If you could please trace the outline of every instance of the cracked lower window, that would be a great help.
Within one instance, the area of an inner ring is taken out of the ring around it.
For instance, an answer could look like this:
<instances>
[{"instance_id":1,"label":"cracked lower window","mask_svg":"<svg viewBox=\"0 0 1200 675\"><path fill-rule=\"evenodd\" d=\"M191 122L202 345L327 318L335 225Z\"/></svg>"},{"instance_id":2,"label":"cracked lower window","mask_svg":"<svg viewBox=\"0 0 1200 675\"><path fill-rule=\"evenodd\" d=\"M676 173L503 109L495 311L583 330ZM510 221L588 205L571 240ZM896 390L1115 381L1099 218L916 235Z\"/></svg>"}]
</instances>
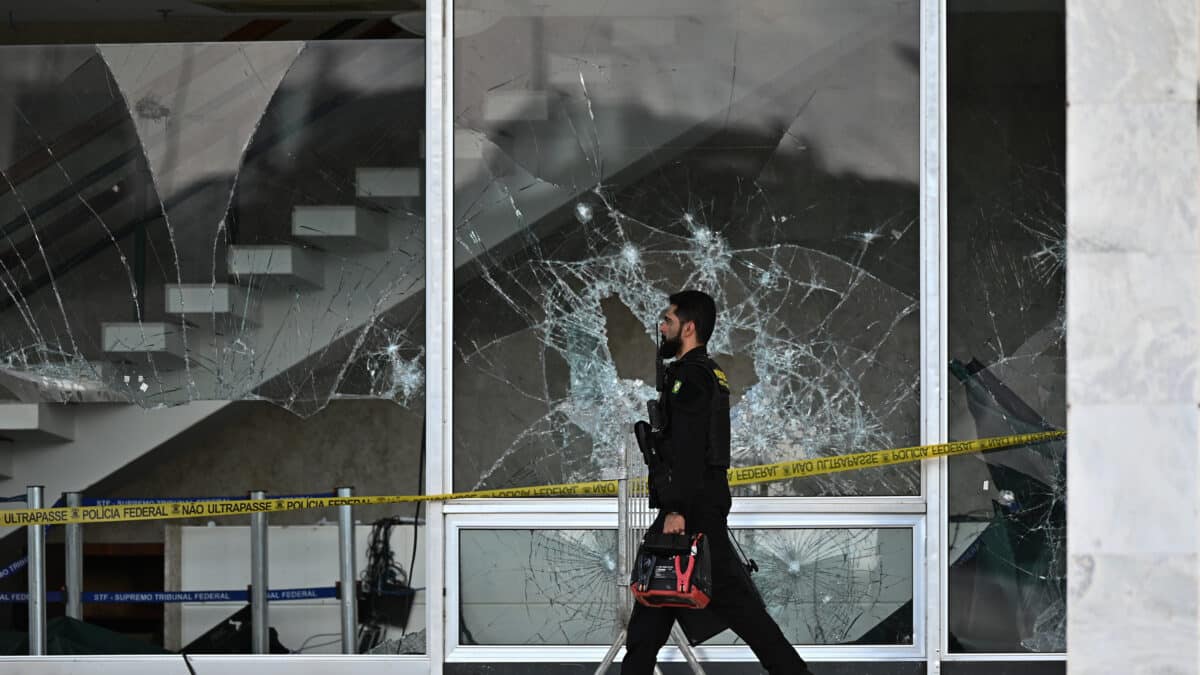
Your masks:
<instances>
[{"instance_id":1,"label":"cracked lower window","mask_svg":"<svg viewBox=\"0 0 1200 675\"><path fill-rule=\"evenodd\" d=\"M755 561L760 571L752 576L768 609L793 644L824 645L913 645L913 532L907 528L884 528L838 529L804 528L800 529L736 529L731 531L747 557ZM714 638L710 644L743 644L732 632L727 631Z\"/></svg>"},{"instance_id":2,"label":"cracked lower window","mask_svg":"<svg viewBox=\"0 0 1200 675\"><path fill-rule=\"evenodd\" d=\"M471 529L460 531L460 645L609 645L618 632L618 593L628 592L614 583L617 565L615 530ZM912 531L906 528L806 529L738 529L733 532L747 555L758 563L760 571L753 577L771 613L794 644L904 645L913 642L913 570ZM706 644L740 644L731 632L722 633Z\"/></svg>"},{"instance_id":3,"label":"cracked lower window","mask_svg":"<svg viewBox=\"0 0 1200 675\"><path fill-rule=\"evenodd\" d=\"M612 3L586 10L529 2L458 2L455 11L455 410L454 487L457 491L615 476L632 424L654 393L652 359L657 318L669 293L690 285L715 295L721 315L710 348L734 384L733 461L742 465L915 444L919 440L918 213L918 1L824 3L775 0L750 5L709 3L648 11L641 3ZM920 488L918 467L912 465L863 471L744 490L748 495L916 495Z\"/></svg>"},{"instance_id":4,"label":"cracked lower window","mask_svg":"<svg viewBox=\"0 0 1200 675\"><path fill-rule=\"evenodd\" d=\"M1065 297L1065 116L1064 15L1062 3L1045 3L1042 12L979 12L976 3L949 2L949 115L950 433L953 440L1066 428ZM948 568L950 649L960 652L1066 652L1066 456L1065 441L949 459Z\"/></svg>"},{"instance_id":5,"label":"cracked lower window","mask_svg":"<svg viewBox=\"0 0 1200 675\"><path fill-rule=\"evenodd\" d=\"M617 549L616 530L466 529L459 534L460 612L459 643L465 645L549 645L610 644L618 628L618 588L616 584Z\"/></svg>"},{"instance_id":6,"label":"cracked lower window","mask_svg":"<svg viewBox=\"0 0 1200 675\"><path fill-rule=\"evenodd\" d=\"M265 399L308 417L334 398L379 397L421 410L424 392L424 239L423 196L424 41L416 38L348 41L0 46L0 395L27 401L118 401L153 407L197 400Z\"/></svg>"}]
</instances>

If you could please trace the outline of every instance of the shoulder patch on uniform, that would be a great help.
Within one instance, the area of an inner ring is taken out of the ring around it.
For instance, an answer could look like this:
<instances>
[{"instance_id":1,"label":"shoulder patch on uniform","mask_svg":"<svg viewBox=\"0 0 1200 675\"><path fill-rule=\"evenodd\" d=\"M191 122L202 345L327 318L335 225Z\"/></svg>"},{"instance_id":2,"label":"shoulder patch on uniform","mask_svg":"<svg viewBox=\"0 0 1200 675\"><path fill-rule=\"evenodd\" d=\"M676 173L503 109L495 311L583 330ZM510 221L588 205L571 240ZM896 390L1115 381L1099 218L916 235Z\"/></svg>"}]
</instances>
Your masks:
<instances>
[{"instance_id":1,"label":"shoulder patch on uniform","mask_svg":"<svg viewBox=\"0 0 1200 675\"><path fill-rule=\"evenodd\" d=\"M720 369L713 369L713 373L714 373L717 379L718 384L723 388L728 389L729 387L727 377L725 373Z\"/></svg>"},{"instance_id":2,"label":"shoulder patch on uniform","mask_svg":"<svg viewBox=\"0 0 1200 675\"><path fill-rule=\"evenodd\" d=\"M677 379L674 384L671 390L673 394L678 394L682 387L682 380Z\"/></svg>"}]
</instances>

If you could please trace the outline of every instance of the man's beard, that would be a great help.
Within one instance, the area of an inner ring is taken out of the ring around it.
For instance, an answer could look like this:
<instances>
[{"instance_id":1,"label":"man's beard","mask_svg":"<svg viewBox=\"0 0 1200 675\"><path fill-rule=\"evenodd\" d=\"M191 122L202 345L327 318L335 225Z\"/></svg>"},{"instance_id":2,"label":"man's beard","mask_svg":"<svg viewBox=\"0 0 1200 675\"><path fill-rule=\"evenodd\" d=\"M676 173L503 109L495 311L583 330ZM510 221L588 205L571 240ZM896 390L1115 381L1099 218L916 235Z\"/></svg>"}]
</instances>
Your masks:
<instances>
[{"instance_id":1,"label":"man's beard","mask_svg":"<svg viewBox=\"0 0 1200 675\"><path fill-rule=\"evenodd\" d=\"M661 360L675 358L682 347L681 337L677 336L662 339L660 342L658 355Z\"/></svg>"}]
</instances>

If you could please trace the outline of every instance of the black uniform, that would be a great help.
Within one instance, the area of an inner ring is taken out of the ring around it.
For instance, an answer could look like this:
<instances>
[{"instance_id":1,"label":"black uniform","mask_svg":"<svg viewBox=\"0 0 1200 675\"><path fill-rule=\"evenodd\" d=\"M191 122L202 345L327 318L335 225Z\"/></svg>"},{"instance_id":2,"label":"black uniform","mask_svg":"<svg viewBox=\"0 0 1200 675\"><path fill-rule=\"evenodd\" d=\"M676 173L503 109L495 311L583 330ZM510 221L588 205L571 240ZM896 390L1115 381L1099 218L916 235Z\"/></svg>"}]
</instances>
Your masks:
<instances>
[{"instance_id":1,"label":"black uniform","mask_svg":"<svg viewBox=\"0 0 1200 675\"><path fill-rule=\"evenodd\" d=\"M620 672L624 675L651 674L659 650L666 642L676 618L695 644L728 627L742 638L771 675L801 675L808 672L802 660L762 604L728 538L727 518L732 503L726 473L729 463L728 387L724 374L701 346L690 351L668 367L664 396L668 435L658 445L666 464L652 475L653 501L661 510L650 530L661 532L667 512L682 513L689 535L701 531L709 538L713 578L713 599L705 610L656 608L635 604L628 628L627 649Z\"/></svg>"}]
</instances>

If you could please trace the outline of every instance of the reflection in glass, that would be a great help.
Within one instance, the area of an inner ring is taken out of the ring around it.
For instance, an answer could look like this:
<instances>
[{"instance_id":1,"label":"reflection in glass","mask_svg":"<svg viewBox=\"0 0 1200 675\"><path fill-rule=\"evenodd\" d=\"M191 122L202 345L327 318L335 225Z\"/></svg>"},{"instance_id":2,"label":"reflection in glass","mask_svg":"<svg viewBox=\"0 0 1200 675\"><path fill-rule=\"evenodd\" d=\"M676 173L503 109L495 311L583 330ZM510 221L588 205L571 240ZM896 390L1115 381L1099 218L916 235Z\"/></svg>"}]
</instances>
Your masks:
<instances>
[{"instance_id":1,"label":"reflection in glass","mask_svg":"<svg viewBox=\"0 0 1200 675\"><path fill-rule=\"evenodd\" d=\"M917 166L918 132L918 2L760 3L751 8L705 3L647 12L638 3L610 3L584 14L543 4L459 2L455 13L455 220L456 234L454 487L459 490L588 479L615 474L632 422L652 395L655 322L668 293L690 285L714 294L721 315L710 348L734 385L734 462L741 465L915 444L919 427ZM917 467L903 466L779 484L751 494L808 495L912 495L920 491Z\"/></svg>"},{"instance_id":2,"label":"reflection in glass","mask_svg":"<svg viewBox=\"0 0 1200 675\"><path fill-rule=\"evenodd\" d=\"M950 374L950 433L953 440L1065 428L1065 334L1064 330L1065 252L1065 86L1063 6L1048 3L1044 12L974 13L974 3L951 1L949 23ZM949 459L948 565L950 647L961 652L1066 652L1066 457L1064 441Z\"/></svg>"},{"instance_id":3,"label":"reflection in glass","mask_svg":"<svg viewBox=\"0 0 1200 675\"><path fill-rule=\"evenodd\" d=\"M424 42L408 39L0 47L0 404L55 402L82 405L41 407L70 422L76 436L17 438L12 447L35 459L23 472L56 491L90 486L87 497L154 498L244 495L247 489L312 494L351 484L367 494L414 493L423 485L424 335L424 232L423 205ZM131 578L129 570L199 565L206 555L247 575L249 560L219 547L194 556L164 554L164 527L149 523L88 526L84 540L116 553L103 562L90 561L90 590L178 590L181 576ZM164 627L178 606L85 606L84 619L139 619L108 627L178 650L241 606L196 604L190 624ZM272 558L307 579L297 586L329 587L338 572L330 510L278 514L271 525L285 531L293 553L317 546L321 555ZM293 650L338 650L323 634L338 629L336 600L280 607L284 645ZM423 584L415 547L425 538L406 504L407 525L394 538L411 586ZM368 646L388 653L424 651L423 621L413 620ZM187 590L244 589L246 579L221 575L198 578ZM235 518L210 532L246 544ZM400 510L373 506L356 512L365 522ZM423 616L424 591L409 589L418 607L406 616ZM135 651L114 639L107 650ZM175 408L145 415L137 408Z\"/></svg>"},{"instance_id":4,"label":"reflection in glass","mask_svg":"<svg viewBox=\"0 0 1200 675\"><path fill-rule=\"evenodd\" d=\"M426 648L425 593L410 591L425 588L424 549L425 531L400 524L366 523L356 526L357 569L364 588L373 590L372 566L378 566L377 549L389 549L396 555L394 579L403 583L389 584L390 598L371 592L360 593L357 653L384 654L423 654ZM249 582L249 528L225 524L217 527L185 526L173 534L167 548L167 574L172 590L244 589ZM166 630L163 643L171 652L195 654L218 653L249 653L248 608L247 603L218 601L143 606L158 616L159 631ZM339 563L336 526L328 524L270 527L269 577L272 589L327 589L336 577ZM272 653L341 654L340 603L336 597L300 598L269 603ZM87 608L89 622L95 624L102 608L123 608L108 605ZM410 569L409 551L418 549L415 566Z\"/></svg>"},{"instance_id":5,"label":"reflection in glass","mask_svg":"<svg viewBox=\"0 0 1200 675\"><path fill-rule=\"evenodd\" d=\"M423 411L406 409L388 400L335 400L311 417L300 419L291 411L264 401L239 401L86 489L83 496L105 506L131 499L242 496L252 489L265 487L268 496L328 494L337 486L353 486L356 495L418 494L424 483ZM89 524L84 527L84 590L122 592L244 590L250 578L248 516ZM357 578L360 582L357 643L360 653L387 654L425 653L426 506L419 504L355 506ZM271 588L333 589L339 575L336 507L271 513L268 557ZM83 620L90 625L120 632L148 648L160 645L176 652L199 640L202 634L245 607L245 602L224 601L166 604L83 604ZM341 648L338 599L302 597L270 604L271 622L279 644L295 653L339 653ZM63 528L52 528L47 534L49 544L47 580L52 590L64 587ZM250 641L245 633L199 643L195 648L248 654ZM128 641L113 640L98 653L132 653ZM6 579L10 591L24 588L24 570ZM50 619L63 614L64 605L52 602L48 607ZM0 569L14 560L4 556Z\"/></svg>"},{"instance_id":6,"label":"reflection in glass","mask_svg":"<svg viewBox=\"0 0 1200 675\"><path fill-rule=\"evenodd\" d=\"M418 404L422 394L424 241L422 211L423 40L4 47L0 69L0 384L23 400L124 401L150 407L196 400L268 399L307 416L338 395L385 397L406 405Z\"/></svg>"}]
</instances>

